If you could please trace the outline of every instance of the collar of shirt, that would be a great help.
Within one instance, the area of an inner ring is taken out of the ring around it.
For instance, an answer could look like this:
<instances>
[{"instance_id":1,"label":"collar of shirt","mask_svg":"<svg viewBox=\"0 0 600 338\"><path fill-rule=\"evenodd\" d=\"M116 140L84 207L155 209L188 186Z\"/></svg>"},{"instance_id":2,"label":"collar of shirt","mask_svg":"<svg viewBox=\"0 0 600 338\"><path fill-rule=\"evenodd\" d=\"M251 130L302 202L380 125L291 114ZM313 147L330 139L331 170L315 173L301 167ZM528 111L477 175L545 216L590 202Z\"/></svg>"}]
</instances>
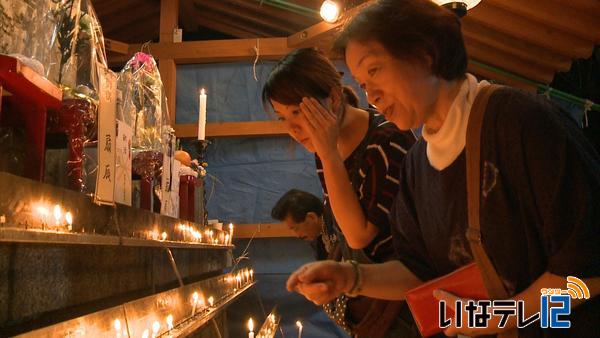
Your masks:
<instances>
[{"instance_id":1,"label":"collar of shirt","mask_svg":"<svg viewBox=\"0 0 600 338\"><path fill-rule=\"evenodd\" d=\"M423 127L422 135L427 144L427 157L431 166L437 170L440 171L446 168L456 160L465 146L466 140L466 136L469 114L475 98L479 90L490 83L486 81L477 82L477 80L472 74L466 74L467 78L463 83L459 91L450 108L446 118L441 128L435 133L430 133Z\"/></svg>"}]
</instances>

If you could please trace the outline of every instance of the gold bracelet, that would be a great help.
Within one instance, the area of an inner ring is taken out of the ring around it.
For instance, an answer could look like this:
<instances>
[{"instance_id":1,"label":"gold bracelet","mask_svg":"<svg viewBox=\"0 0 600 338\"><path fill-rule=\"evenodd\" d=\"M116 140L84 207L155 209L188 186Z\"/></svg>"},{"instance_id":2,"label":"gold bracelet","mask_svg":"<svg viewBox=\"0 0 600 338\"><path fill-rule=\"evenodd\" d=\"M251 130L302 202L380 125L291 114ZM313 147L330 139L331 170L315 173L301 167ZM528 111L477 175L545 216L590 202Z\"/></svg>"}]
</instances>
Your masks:
<instances>
[{"instance_id":1,"label":"gold bracelet","mask_svg":"<svg viewBox=\"0 0 600 338\"><path fill-rule=\"evenodd\" d=\"M347 297L351 297L353 298L358 296L362 289L363 285L363 276L362 271L358 262L354 260L348 260L347 262L351 264L353 268L354 272L354 282L349 292L345 293Z\"/></svg>"}]
</instances>

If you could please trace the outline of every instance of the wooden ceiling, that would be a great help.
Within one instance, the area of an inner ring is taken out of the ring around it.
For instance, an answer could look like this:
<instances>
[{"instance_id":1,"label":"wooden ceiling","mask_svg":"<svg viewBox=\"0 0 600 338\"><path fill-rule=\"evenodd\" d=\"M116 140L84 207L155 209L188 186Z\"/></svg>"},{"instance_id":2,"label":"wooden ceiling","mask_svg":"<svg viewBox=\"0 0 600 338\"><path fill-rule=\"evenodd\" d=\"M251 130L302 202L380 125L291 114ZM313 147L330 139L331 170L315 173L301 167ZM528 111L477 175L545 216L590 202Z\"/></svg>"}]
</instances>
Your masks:
<instances>
[{"instance_id":1,"label":"wooden ceiling","mask_svg":"<svg viewBox=\"0 0 600 338\"><path fill-rule=\"evenodd\" d=\"M484 0L463 19L463 31L469 55L472 60L469 71L510 84L514 81L505 74L492 70L488 66L501 69L533 81L547 84L551 82L556 72L568 71L574 59L589 58L600 39L600 0ZM290 37L287 45L292 48L308 44L327 47L334 34L320 34L302 43L294 43L294 37L311 27L321 33L325 32L320 25L318 11L322 0L179 0L179 26L184 30L184 41L238 38ZM101 22L106 37L131 44L149 41L157 42L159 37L160 0L92 0Z\"/></svg>"}]
</instances>

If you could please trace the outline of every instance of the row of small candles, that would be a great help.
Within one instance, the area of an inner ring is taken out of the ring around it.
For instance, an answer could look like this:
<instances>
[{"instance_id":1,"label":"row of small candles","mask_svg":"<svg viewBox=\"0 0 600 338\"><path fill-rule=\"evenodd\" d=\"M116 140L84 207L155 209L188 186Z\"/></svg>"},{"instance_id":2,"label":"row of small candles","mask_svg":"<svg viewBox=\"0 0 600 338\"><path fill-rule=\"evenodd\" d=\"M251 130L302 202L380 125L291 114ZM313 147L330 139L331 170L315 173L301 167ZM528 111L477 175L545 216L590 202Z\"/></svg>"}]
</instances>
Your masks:
<instances>
[{"instance_id":1,"label":"row of small candles","mask_svg":"<svg viewBox=\"0 0 600 338\"><path fill-rule=\"evenodd\" d=\"M54 227L57 229L64 228L69 231L72 231L73 219L73 214L69 211L65 211L58 203L51 208L47 205L37 204L35 209L43 228L49 227L48 228Z\"/></svg>"},{"instance_id":2,"label":"row of small candles","mask_svg":"<svg viewBox=\"0 0 600 338\"><path fill-rule=\"evenodd\" d=\"M191 311L186 318L182 318L181 322L187 319L195 317L197 315L202 315L215 308L215 304L218 304L221 300L212 295L205 299L202 290L198 289L192 292L190 299ZM222 280L226 282L224 286L227 291L223 297L227 297L228 294L234 293L252 283L254 279L254 270L245 268L231 273ZM149 329L146 325L141 334L142 338L152 338L157 337L163 333L171 331L177 323L175 323L173 315L170 313L161 321L154 319ZM128 337L128 330L124 328L120 318L113 321L113 326L116 337Z\"/></svg>"},{"instance_id":3,"label":"row of small candles","mask_svg":"<svg viewBox=\"0 0 600 338\"><path fill-rule=\"evenodd\" d=\"M272 338L275 334L278 326L278 322L274 313L271 313L258 333L257 338ZM254 331L254 322L252 318L248 319L248 331L249 329L248 338L255 338ZM298 328L298 338L301 338L302 334L303 325L302 325L301 321L297 321L296 325Z\"/></svg>"},{"instance_id":4,"label":"row of small candles","mask_svg":"<svg viewBox=\"0 0 600 338\"><path fill-rule=\"evenodd\" d=\"M177 239L184 242L210 244L211 245L232 245L234 229L234 225L230 222L227 230L207 229L201 231L192 225L180 224L176 227L176 231L180 233ZM69 232L73 231L73 225L74 219L73 214L69 211L64 209L61 205L57 204L52 207L51 205L42 203L35 203L32 208L37 215L37 221L40 222L43 230L65 231ZM161 232L157 229L140 232L140 237L144 239L162 241L173 240L166 231ZM6 217L2 216L2 223L6 223Z\"/></svg>"}]
</instances>

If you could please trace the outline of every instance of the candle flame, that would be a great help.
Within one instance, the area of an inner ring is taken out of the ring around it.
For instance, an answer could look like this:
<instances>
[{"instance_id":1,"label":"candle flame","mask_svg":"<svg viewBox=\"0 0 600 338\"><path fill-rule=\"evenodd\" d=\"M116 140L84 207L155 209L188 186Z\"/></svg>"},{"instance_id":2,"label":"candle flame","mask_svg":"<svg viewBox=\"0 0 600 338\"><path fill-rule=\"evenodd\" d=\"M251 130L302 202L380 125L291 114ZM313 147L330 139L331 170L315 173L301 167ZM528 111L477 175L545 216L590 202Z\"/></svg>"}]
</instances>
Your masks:
<instances>
[{"instance_id":1,"label":"candle flame","mask_svg":"<svg viewBox=\"0 0 600 338\"><path fill-rule=\"evenodd\" d=\"M254 328L254 323L252 318L251 317L248 321L248 328L250 332L253 332Z\"/></svg>"},{"instance_id":2,"label":"candle flame","mask_svg":"<svg viewBox=\"0 0 600 338\"><path fill-rule=\"evenodd\" d=\"M300 321L296 321L296 326L301 329L303 326L301 322Z\"/></svg>"},{"instance_id":3,"label":"candle flame","mask_svg":"<svg viewBox=\"0 0 600 338\"><path fill-rule=\"evenodd\" d=\"M214 304L214 299L211 295L208 299L209 305L212 307Z\"/></svg>"},{"instance_id":4,"label":"candle flame","mask_svg":"<svg viewBox=\"0 0 600 338\"><path fill-rule=\"evenodd\" d=\"M166 319L167 326L170 331L173 327L173 318L172 314L169 314Z\"/></svg>"},{"instance_id":5,"label":"candle flame","mask_svg":"<svg viewBox=\"0 0 600 338\"><path fill-rule=\"evenodd\" d=\"M193 302L195 305L198 302L199 296L198 292L194 292L192 296Z\"/></svg>"},{"instance_id":6,"label":"candle flame","mask_svg":"<svg viewBox=\"0 0 600 338\"><path fill-rule=\"evenodd\" d=\"M121 323L119 319L115 319L114 323L114 327L117 332L119 332L121 329Z\"/></svg>"},{"instance_id":7,"label":"candle flame","mask_svg":"<svg viewBox=\"0 0 600 338\"><path fill-rule=\"evenodd\" d=\"M234 227L232 222L231 224L230 222L229 227L230 231L232 232Z\"/></svg>"},{"instance_id":8,"label":"candle flame","mask_svg":"<svg viewBox=\"0 0 600 338\"><path fill-rule=\"evenodd\" d=\"M57 223L59 222L62 217L62 210L59 204L55 205L53 210L54 216L55 219Z\"/></svg>"},{"instance_id":9,"label":"candle flame","mask_svg":"<svg viewBox=\"0 0 600 338\"><path fill-rule=\"evenodd\" d=\"M147 338L149 337L149 333L148 329L147 329L143 331L142 338Z\"/></svg>"},{"instance_id":10,"label":"candle flame","mask_svg":"<svg viewBox=\"0 0 600 338\"><path fill-rule=\"evenodd\" d=\"M157 321L155 321L152 325L152 330L155 335L159 332L160 328L160 323Z\"/></svg>"},{"instance_id":11,"label":"candle flame","mask_svg":"<svg viewBox=\"0 0 600 338\"><path fill-rule=\"evenodd\" d=\"M202 88L200 92L200 95L205 95L206 93L206 92L204 88Z\"/></svg>"},{"instance_id":12,"label":"candle flame","mask_svg":"<svg viewBox=\"0 0 600 338\"><path fill-rule=\"evenodd\" d=\"M162 235L161 236L163 241L165 241L167 238L167 234L166 232L162 232Z\"/></svg>"},{"instance_id":13,"label":"candle flame","mask_svg":"<svg viewBox=\"0 0 600 338\"><path fill-rule=\"evenodd\" d=\"M68 225L72 225L73 223L73 217L71 213L72 212L66 212L65 217L65 219Z\"/></svg>"},{"instance_id":14,"label":"candle flame","mask_svg":"<svg viewBox=\"0 0 600 338\"><path fill-rule=\"evenodd\" d=\"M49 211L47 207L40 205L41 206L37 206L36 210L40 216L45 217L47 217L49 215Z\"/></svg>"}]
</instances>

